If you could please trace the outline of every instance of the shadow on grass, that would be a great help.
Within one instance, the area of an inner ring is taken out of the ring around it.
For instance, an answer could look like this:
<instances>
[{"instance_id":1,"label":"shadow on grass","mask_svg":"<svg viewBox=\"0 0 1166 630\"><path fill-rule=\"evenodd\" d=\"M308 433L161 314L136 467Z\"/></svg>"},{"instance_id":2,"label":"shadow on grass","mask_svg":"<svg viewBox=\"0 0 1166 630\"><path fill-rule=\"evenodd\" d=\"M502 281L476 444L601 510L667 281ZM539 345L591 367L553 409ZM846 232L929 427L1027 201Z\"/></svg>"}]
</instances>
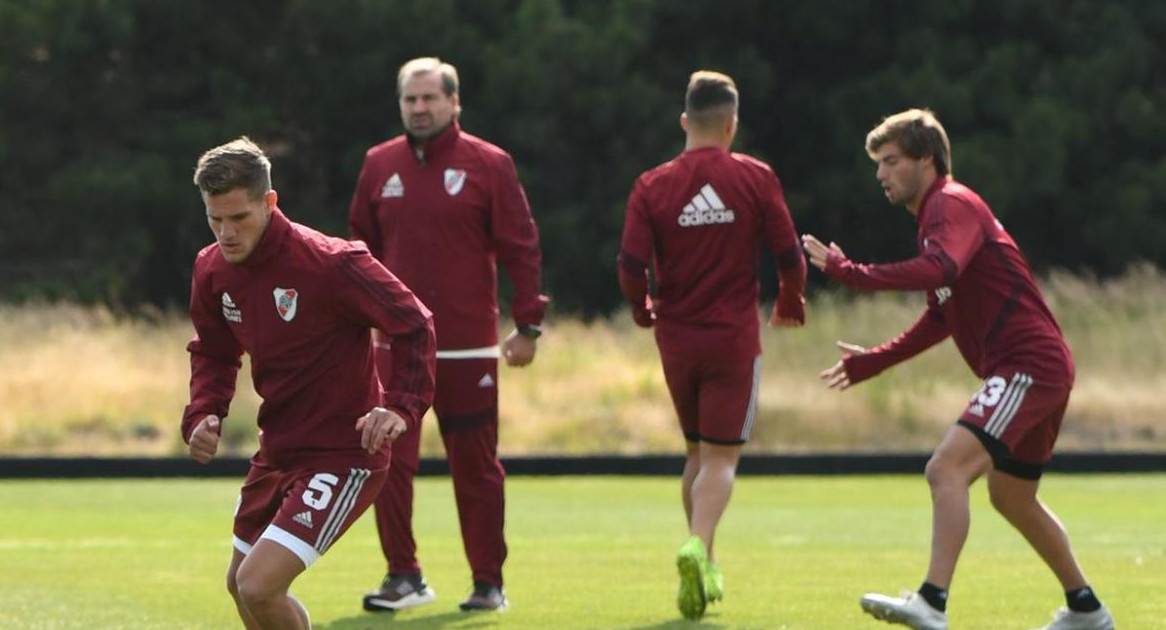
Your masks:
<instances>
[{"instance_id":1,"label":"shadow on grass","mask_svg":"<svg viewBox=\"0 0 1166 630\"><path fill-rule=\"evenodd\" d=\"M313 625L316 630L455 630L467 630L499 626L505 623L505 615L483 613L468 614L458 611L419 617L396 617L391 614L364 614L336 620L329 624L319 626ZM614 626L609 630L711 630L722 630L726 627L706 617L700 621L692 621L681 619L671 619L650 625L632 626Z\"/></svg>"},{"instance_id":2,"label":"shadow on grass","mask_svg":"<svg viewBox=\"0 0 1166 630\"><path fill-rule=\"evenodd\" d=\"M619 626L619 630L693 630L697 629L702 630L723 630L724 626L710 621L707 616L701 620L672 619L660 622L656 624L623 628Z\"/></svg>"},{"instance_id":3,"label":"shadow on grass","mask_svg":"<svg viewBox=\"0 0 1166 630\"><path fill-rule=\"evenodd\" d=\"M390 628L394 630L428 630L445 629L468 630L495 626L503 621L502 615L485 613L470 614L459 611L418 617L410 616L398 617L391 613L370 613L339 619L325 625L312 625L318 630L385 630Z\"/></svg>"}]
</instances>

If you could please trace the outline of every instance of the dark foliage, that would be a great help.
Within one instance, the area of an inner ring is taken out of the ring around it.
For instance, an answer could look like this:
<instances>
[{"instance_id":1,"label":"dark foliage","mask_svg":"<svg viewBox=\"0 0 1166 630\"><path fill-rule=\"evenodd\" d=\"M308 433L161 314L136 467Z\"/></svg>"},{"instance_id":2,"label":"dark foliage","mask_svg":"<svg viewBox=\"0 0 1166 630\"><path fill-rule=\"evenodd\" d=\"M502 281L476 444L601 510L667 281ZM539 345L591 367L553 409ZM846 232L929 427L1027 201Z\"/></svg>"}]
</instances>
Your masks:
<instances>
[{"instance_id":1,"label":"dark foliage","mask_svg":"<svg viewBox=\"0 0 1166 630\"><path fill-rule=\"evenodd\" d=\"M677 123L688 73L700 67L733 74L743 92L739 149L770 161L783 179L798 228L838 241L858 260L892 260L912 253L911 217L883 202L862 145L866 131L885 115L913 105L936 110L952 136L955 174L983 195L1037 265L1112 275L1137 260L1166 264L1166 58L1166 4L1149 0L951 0L939 3L741 0L674 2L639 0L286 0L180 2L161 0L0 0L0 299L65 298L122 305L184 305L193 253L211 240L190 175L200 151L244 133L256 139L272 153L283 208L293 219L343 235L349 198L365 148L400 131L393 84L398 65L413 56L436 54L460 67L465 128L510 150L517 162L544 239L546 285L559 311L594 316L619 306L614 270L625 197L638 173L676 154L684 142Z\"/></svg>"}]
</instances>

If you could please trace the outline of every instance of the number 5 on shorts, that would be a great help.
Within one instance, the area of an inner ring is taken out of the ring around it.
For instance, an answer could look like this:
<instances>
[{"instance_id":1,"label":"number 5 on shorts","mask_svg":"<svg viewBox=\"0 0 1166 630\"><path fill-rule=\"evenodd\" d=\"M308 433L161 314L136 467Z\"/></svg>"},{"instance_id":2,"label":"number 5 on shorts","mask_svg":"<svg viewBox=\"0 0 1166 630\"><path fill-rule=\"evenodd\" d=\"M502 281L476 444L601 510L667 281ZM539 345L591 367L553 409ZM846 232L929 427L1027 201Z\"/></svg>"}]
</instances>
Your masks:
<instances>
[{"instance_id":1,"label":"number 5 on shorts","mask_svg":"<svg viewBox=\"0 0 1166 630\"><path fill-rule=\"evenodd\" d=\"M309 481L307 489L303 492L302 499L304 504L316 510L323 510L327 508L331 501L333 496L333 489L339 480L337 476L327 473L318 473Z\"/></svg>"}]
</instances>

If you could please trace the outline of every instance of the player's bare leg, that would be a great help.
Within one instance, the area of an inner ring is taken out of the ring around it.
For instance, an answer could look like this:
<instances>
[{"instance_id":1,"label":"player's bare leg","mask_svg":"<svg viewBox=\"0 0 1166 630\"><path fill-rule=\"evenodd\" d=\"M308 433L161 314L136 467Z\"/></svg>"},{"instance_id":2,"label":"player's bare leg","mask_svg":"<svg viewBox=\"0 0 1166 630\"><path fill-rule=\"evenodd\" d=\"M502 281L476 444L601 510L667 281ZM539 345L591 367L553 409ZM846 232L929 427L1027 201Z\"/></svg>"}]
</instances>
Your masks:
<instances>
[{"instance_id":1,"label":"player's bare leg","mask_svg":"<svg viewBox=\"0 0 1166 630\"><path fill-rule=\"evenodd\" d=\"M925 474L930 487L933 507L931 552L926 582L946 590L950 587L958 559L967 538L970 524L969 486L991 468L991 457L976 436L966 428L958 425L951 427L927 464Z\"/></svg>"},{"instance_id":2,"label":"player's bare leg","mask_svg":"<svg viewBox=\"0 0 1166 630\"><path fill-rule=\"evenodd\" d=\"M731 496L741 449L741 445L724 445L701 442L699 446L699 458L700 468L693 482L691 491L692 505L690 524L691 533L701 538L707 548L710 561L714 559L713 547L716 528L726 508Z\"/></svg>"},{"instance_id":3,"label":"player's bare leg","mask_svg":"<svg viewBox=\"0 0 1166 630\"><path fill-rule=\"evenodd\" d=\"M1065 592L1069 608L1062 608L1056 612L1054 621L1041 630L1111 630L1116 626L1111 612L1097 599L1074 556L1066 530L1060 521L1037 497L1040 480L1029 480L994 470L989 477L989 490L993 506L1021 533L1055 575Z\"/></svg>"},{"instance_id":4,"label":"player's bare leg","mask_svg":"<svg viewBox=\"0 0 1166 630\"><path fill-rule=\"evenodd\" d=\"M241 552L235 549L227 573L227 588L235 603L237 610L246 630L262 630L261 626L254 619L241 600L239 596L237 578L237 573L240 565L246 556Z\"/></svg>"},{"instance_id":5,"label":"player's bare leg","mask_svg":"<svg viewBox=\"0 0 1166 630\"><path fill-rule=\"evenodd\" d=\"M686 523L691 531L693 509L692 492L693 483L700 469L700 457L699 442L686 441L686 459L682 475L682 501L685 512Z\"/></svg>"},{"instance_id":6,"label":"player's bare leg","mask_svg":"<svg viewBox=\"0 0 1166 630\"><path fill-rule=\"evenodd\" d=\"M970 523L969 486L991 468L991 458L976 436L962 426L956 425L949 430L927 464L925 475L930 487L933 507L931 552L927 576L919 591L900 598L871 592L861 597L860 604L864 611L876 618L922 630L947 630L946 595L954 575L955 568L968 534Z\"/></svg>"},{"instance_id":7,"label":"player's bare leg","mask_svg":"<svg viewBox=\"0 0 1166 630\"><path fill-rule=\"evenodd\" d=\"M989 488L992 504L1026 539L1053 572L1066 591L1083 587L1088 583L1073 554L1067 533L1061 522L1036 496L1040 480L1027 480L994 470L989 477Z\"/></svg>"},{"instance_id":8,"label":"player's bare leg","mask_svg":"<svg viewBox=\"0 0 1166 630\"><path fill-rule=\"evenodd\" d=\"M236 576L238 598L256 623L256 630L310 630L306 616L306 610L287 593L293 580L306 569L303 562L297 555L278 543L267 539L260 539L239 566Z\"/></svg>"}]
</instances>

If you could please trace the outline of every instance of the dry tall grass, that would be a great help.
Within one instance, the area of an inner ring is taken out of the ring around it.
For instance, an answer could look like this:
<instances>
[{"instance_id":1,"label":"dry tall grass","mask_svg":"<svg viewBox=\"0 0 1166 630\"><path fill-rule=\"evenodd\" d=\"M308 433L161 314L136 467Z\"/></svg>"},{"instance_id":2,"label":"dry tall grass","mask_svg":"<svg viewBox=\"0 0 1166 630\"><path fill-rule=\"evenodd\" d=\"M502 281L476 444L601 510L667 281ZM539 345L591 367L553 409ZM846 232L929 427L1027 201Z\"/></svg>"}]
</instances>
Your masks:
<instances>
[{"instance_id":1,"label":"dry tall grass","mask_svg":"<svg viewBox=\"0 0 1166 630\"><path fill-rule=\"evenodd\" d=\"M192 330L182 313L128 318L101 309L61 306L0 306L0 454L44 454L155 455L183 453L176 426L187 398L188 360L184 348ZM765 364L758 423L749 450L759 452L928 449L934 444L978 385L949 342L869 382L842 393L825 390L815 374L836 360L836 338L873 346L910 325L923 307L922 295L825 293L811 301L807 328L764 330ZM633 327L626 313L605 321L552 320L533 366L522 370L501 368L502 450L505 454L672 453L682 448L651 333ZM1043 286L1078 359L1078 380L1059 444L1066 449L1166 449L1166 426L1160 421L1157 394L1166 389L1166 274L1145 266L1104 284L1060 273L1047 278ZM226 431L229 452L245 455L254 447L254 416L258 405L245 366ZM431 455L442 452L435 424L427 421L422 451Z\"/></svg>"}]
</instances>

